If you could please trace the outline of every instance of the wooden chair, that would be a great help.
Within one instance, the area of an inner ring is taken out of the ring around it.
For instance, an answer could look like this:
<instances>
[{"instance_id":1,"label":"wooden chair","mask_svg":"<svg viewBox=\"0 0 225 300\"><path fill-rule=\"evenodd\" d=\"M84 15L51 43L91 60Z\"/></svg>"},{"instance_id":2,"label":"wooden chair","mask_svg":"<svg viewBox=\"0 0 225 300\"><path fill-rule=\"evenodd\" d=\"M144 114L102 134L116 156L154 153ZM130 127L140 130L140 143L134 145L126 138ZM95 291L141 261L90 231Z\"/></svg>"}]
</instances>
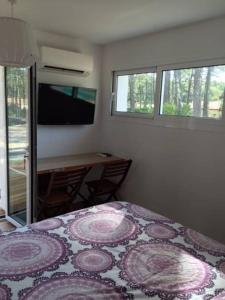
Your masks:
<instances>
[{"instance_id":1,"label":"wooden chair","mask_svg":"<svg viewBox=\"0 0 225 300\"><path fill-rule=\"evenodd\" d=\"M79 193L80 188L84 178L90 169L87 168L79 168L79 169L71 171L55 172L50 174L50 177L48 182L47 187L44 192L39 186L38 198L39 206L38 220L44 219L50 217L61 214L66 213L72 210L72 203L75 198Z\"/></svg>"},{"instance_id":2,"label":"wooden chair","mask_svg":"<svg viewBox=\"0 0 225 300\"><path fill-rule=\"evenodd\" d=\"M118 200L116 193L121 186L125 179L130 168L132 161L133 160L125 160L119 162L107 164L105 165L100 179L86 182L86 184L88 188L90 194L88 200L88 204L93 205L93 202L96 197L101 196L107 196L106 200L104 201L109 202L113 197L117 202Z\"/></svg>"}]
</instances>

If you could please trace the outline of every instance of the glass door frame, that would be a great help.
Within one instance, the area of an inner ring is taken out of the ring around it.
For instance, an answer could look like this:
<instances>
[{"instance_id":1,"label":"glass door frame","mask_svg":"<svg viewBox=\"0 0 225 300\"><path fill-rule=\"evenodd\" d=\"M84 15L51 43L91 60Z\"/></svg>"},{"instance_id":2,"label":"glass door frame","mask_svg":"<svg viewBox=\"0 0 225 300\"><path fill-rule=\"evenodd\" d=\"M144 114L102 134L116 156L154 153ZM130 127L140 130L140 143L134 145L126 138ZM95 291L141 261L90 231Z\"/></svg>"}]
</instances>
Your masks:
<instances>
[{"instance_id":1,"label":"glass door frame","mask_svg":"<svg viewBox=\"0 0 225 300\"><path fill-rule=\"evenodd\" d=\"M26 224L30 224L35 220L36 210L36 179L37 175L36 171L37 165L37 120L36 116L37 114L36 91L36 64L28 69L28 99L29 103L28 108L27 124L28 128L28 154L25 158L26 162L28 166L28 171L26 175L26 185L27 189L26 194ZM8 121L8 114L7 91L7 67L4 68L5 92L5 106L6 138L6 162L7 168L6 172L7 180L7 196L6 215L6 219L16 226L16 227L20 227L24 225L19 222L9 215L10 208L9 207L10 204L9 199L10 195L9 180L9 144Z\"/></svg>"}]
</instances>

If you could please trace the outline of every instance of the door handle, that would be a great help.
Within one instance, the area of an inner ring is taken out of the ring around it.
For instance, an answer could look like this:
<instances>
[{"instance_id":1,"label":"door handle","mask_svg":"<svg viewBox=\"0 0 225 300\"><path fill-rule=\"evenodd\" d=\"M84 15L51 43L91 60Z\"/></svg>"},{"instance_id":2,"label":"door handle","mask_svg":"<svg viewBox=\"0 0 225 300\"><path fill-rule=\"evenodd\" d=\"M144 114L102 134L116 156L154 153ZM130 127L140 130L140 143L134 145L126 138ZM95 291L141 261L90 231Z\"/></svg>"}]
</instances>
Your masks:
<instances>
[{"instance_id":1,"label":"door handle","mask_svg":"<svg viewBox=\"0 0 225 300\"><path fill-rule=\"evenodd\" d=\"M23 165L25 171L26 168L26 159L29 158L29 154L27 153L25 154L24 155L24 167Z\"/></svg>"}]
</instances>

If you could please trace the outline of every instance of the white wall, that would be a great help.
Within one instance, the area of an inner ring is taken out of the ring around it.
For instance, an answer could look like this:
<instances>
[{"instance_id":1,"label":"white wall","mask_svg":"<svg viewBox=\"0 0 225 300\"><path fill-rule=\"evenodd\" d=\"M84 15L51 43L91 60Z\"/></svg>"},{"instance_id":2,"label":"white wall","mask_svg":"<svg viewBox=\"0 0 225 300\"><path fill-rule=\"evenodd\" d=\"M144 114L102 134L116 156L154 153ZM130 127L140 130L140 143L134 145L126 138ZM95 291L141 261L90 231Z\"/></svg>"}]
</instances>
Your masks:
<instances>
[{"instance_id":1,"label":"white wall","mask_svg":"<svg viewBox=\"0 0 225 300\"><path fill-rule=\"evenodd\" d=\"M83 77L76 75L71 75L59 74L52 72L38 72L38 81L40 82L60 84L81 86L93 88L96 88L98 93L97 100L95 119L94 125L87 125L80 126L76 125L72 126L38 126L37 135L37 145L38 157L48 157L52 156L72 154L88 152L99 151L99 121L100 107L99 103L100 91L99 84L100 86L101 51L101 47L89 43L81 39L74 39L64 36L36 31L35 33L39 46L44 45L83 53L93 55L94 59L94 71L87 77Z\"/></svg>"},{"instance_id":2,"label":"white wall","mask_svg":"<svg viewBox=\"0 0 225 300\"><path fill-rule=\"evenodd\" d=\"M186 62L195 60L225 57L225 18L219 19L145 36L107 45L104 49L103 74L103 115L101 127L103 132L103 140L102 144L105 151L133 159L133 165L127 181L122 192L123 200L132 201L171 217L187 226L192 227L214 238L225 242L225 137L223 133L207 132L187 129L169 128L150 125L147 121L121 117L109 117L111 82L111 75L113 70L120 70L139 67L144 67L181 62Z\"/></svg>"}]
</instances>

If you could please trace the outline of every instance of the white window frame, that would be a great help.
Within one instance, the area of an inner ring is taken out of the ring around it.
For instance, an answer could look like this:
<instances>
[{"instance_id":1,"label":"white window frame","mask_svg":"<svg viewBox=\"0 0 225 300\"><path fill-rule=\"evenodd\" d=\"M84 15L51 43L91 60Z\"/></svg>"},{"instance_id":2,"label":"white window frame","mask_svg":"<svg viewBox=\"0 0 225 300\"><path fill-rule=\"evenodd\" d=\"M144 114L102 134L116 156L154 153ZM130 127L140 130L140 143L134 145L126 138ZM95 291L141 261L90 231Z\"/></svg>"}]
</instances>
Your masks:
<instances>
[{"instance_id":1,"label":"white window frame","mask_svg":"<svg viewBox=\"0 0 225 300\"><path fill-rule=\"evenodd\" d=\"M113 71L113 81L112 90L111 109L111 115L114 116L130 117L148 119L152 119L154 118L155 110L155 95L154 98L154 109L153 113L130 112L121 112L116 110L117 104L117 96L118 80L118 76L128 75L137 74L151 73L155 73L157 79L157 67L149 67L145 68L142 68L125 70L117 71Z\"/></svg>"},{"instance_id":2,"label":"white window frame","mask_svg":"<svg viewBox=\"0 0 225 300\"><path fill-rule=\"evenodd\" d=\"M170 64L166 65L159 65L156 67L146 67L144 68L113 71L112 84L113 82L112 91L111 103L110 110L112 119L113 118L121 117L126 118L126 122L136 122L141 124L150 125L150 126L186 129L204 131L225 133L225 100L223 104L222 115L220 119L207 118L203 117L187 116L179 116L161 115L160 112L163 71L191 68L200 68L214 66L218 66L225 65L225 57L221 58L209 59L179 63ZM154 110L153 114L139 113L119 112L115 111L117 86L117 75L126 75L142 73L146 73L148 72L152 72L156 73L156 86L154 102Z\"/></svg>"},{"instance_id":3,"label":"white window frame","mask_svg":"<svg viewBox=\"0 0 225 300\"><path fill-rule=\"evenodd\" d=\"M163 71L182 69L195 68L200 68L214 66L218 66L225 65L225 58L220 58L222 59L206 60L198 61L182 63L166 65L164 65L157 67L156 93L155 102L155 109L154 120L157 121L157 124L166 126L167 127L173 127L194 129L207 130L216 130L216 132L218 128L225 130L225 100L223 104L222 115L220 119L207 118L203 117L187 116L176 116L166 115L160 114L161 98L163 80Z\"/></svg>"}]
</instances>

